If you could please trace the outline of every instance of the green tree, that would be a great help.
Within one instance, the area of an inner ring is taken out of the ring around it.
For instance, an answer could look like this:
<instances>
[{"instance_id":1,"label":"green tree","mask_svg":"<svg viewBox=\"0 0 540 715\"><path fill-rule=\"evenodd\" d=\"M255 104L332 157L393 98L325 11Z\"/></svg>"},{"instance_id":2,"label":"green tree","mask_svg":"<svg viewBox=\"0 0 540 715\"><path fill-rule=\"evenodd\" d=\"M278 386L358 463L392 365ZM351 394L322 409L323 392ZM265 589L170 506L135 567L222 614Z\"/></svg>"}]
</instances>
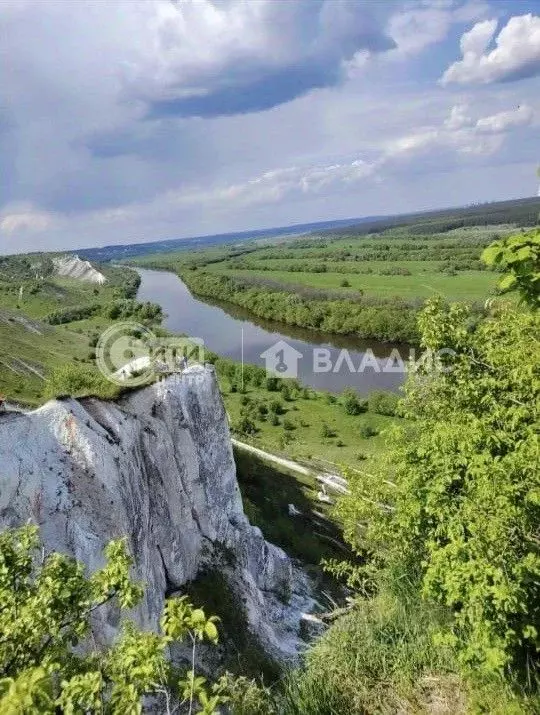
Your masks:
<instances>
[{"instance_id":1,"label":"green tree","mask_svg":"<svg viewBox=\"0 0 540 715\"><path fill-rule=\"evenodd\" d=\"M105 548L106 565L87 578L83 565L61 553L41 554L37 526L26 526L0 533L0 710L4 715L72 713L94 713L117 715L134 715L142 711L142 698L148 695L162 698L167 712L173 699L184 704L190 711L213 715L226 699L223 683L210 685L194 672L196 644L205 640L217 643L216 617L207 617L203 610L194 608L184 596L166 601L158 633L144 632L128 621L124 621L118 638L108 649L96 652L90 638L90 615L109 602L116 602L121 609L130 609L143 597L143 587L130 579L129 573L132 563L124 540L113 541ZM192 668L184 673L175 672L167 660L166 651L169 643L187 639L192 645Z\"/></svg>"},{"instance_id":2,"label":"green tree","mask_svg":"<svg viewBox=\"0 0 540 715\"><path fill-rule=\"evenodd\" d=\"M489 266L501 269L505 274L499 282L498 287L503 292L517 290L520 296L521 301L536 309L540 306L540 230L537 229L531 232L515 235L500 241L496 241L489 245L482 253L482 260Z\"/></svg>"},{"instance_id":3,"label":"green tree","mask_svg":"<svg viewBox=\"0 0 540 715\"><path fill-rule=\"evenodd\" d=\"M452 350L442 371L412 375L406 388L405 411L413 427L399 429L394 436L387 465L380 473L356 472L350 475L351 496L340 505L347 538L360 553L371 552L371 566L378 565L390 583L416 582L422 597L450 608L451 623L440 631L439 639L457 649L460 661L486 672L533 672L537 664L540 614L540 563L538 533L540 518L540 483L538 426L539 377L536 359L538 352L539 318L536 312L525 313L507 304L494 307L492 314L472 327L468 307L457 305L446 307L438 300L429 301L420 319L423 347L435 351Z\"/></svg>"}]
</instances>

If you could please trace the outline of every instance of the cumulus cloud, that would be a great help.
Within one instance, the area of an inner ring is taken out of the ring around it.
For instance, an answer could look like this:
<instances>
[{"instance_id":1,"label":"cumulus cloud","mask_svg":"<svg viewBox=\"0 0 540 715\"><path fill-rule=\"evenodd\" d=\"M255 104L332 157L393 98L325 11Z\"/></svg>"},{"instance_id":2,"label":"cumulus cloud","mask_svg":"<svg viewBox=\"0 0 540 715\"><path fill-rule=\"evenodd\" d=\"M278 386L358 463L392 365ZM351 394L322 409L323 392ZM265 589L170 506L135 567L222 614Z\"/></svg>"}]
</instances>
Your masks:
<instances>
[{"instance_id":1,"label":"cumulus cloud","mask_svg":"<svg viewBox=\"0 0 540 715\"><path fill-rule=\"evenodd\" d=\"M457 0L422 0L416 3L409 3L400 11L391 16L388 27L388 32L396 44L396 50L394 54L398 56L418 53L427 47L443 40L448 34L453 25L467 23L478 19L485 15L489 6L481 0L472 0L462 3Z\"/></svg>"},{"instance_id":2,"label":"cumulus cloud","mask_svg":"<svg viewBox=\"0 0 540 715\"><path fill-rule=\"evenodd\" d=\"M494 192L527 193L527 169L519 169L535 150L538 137L528 126L528 110L509 110L520 105L540 112L532 83L476 87L473 95L452 96L434 83L433 70L447 63L447 45L441 43L461 23L468 27L494 14L485 0L308 0L117 0L113 3L54 0L0 0L0 32L3 56L0 119L0 251L128 242L197 234L408 209L428 200L434 205L448 202L445 194L429 181L430 172L462 172L453 201L469 202L471 185L477 200L489 199ZM506 162L505 168L482 184L464 180L465 169ZM489 24L464 41L466 51L489 54Z\"/></svg>"},{"instance_id":3,"label":"cumulus cloud","mask_svg":"<svg viewBox=\"0 0 540 715\"><path fill-rule=\"evenodd\" d=\"M519 105L518 109L500 112L496 114L479 119L476 124L476 129L484 133L498 133L503 132L510 128L530 125L534 117L534 111L529 105Z\"/></svg>"},{"instance_id":4,"label":"cumulus cloud","mask_svg":"<svg viewBox=\"0 0 540 715\"><path fill-rule=\"evenodd\" d=\"M465 84L485 84L517 80L540 75L540 17L530 14L510 18L508 22L501 30L495 40L495 47L490 50L489 48L494 39L498 24L496 20L489 20L478 23L461 37L462 59L454 63L446 70L441 79L442 84L456 83Z\"/></svg>"},{"instance_id":5,"label":"cumulus cloud","mask_svg":"<svg viewBox=\"0 0 540 715\"><path fill-rule=\"evenodd\" d=\"M425 127L415 132L392 141L387 145L386 160L407 158L437 151L452 151L460 154L484 156L491 155L501 147L509 130L530 125L535 117L534 109L526 104L513 109L504 111L474 119L470 107L466 104L454 105L448 116L440 126Z\"/></svg>"},{"instance_id":6,"label":"cumulus cloud","mask_svg":"<svg viewBox=\"0 0 540 715\"><path fill-rule=\"evenodd\" d=\"M185 0L181 2L154 0L141 7L141 13L146 13L147 41L140 46L138 56L127 72L128 91L149 103L152 116L216 116L263 110L291 100L313 89L337 85L346 75L347 63L360 51L375 53L391 49L395 44L384 32L385 12L370 3L352 3L347 0L296 0L292 2L228 0L218 3L207 0Z\"/></svg>"}]
</instances>

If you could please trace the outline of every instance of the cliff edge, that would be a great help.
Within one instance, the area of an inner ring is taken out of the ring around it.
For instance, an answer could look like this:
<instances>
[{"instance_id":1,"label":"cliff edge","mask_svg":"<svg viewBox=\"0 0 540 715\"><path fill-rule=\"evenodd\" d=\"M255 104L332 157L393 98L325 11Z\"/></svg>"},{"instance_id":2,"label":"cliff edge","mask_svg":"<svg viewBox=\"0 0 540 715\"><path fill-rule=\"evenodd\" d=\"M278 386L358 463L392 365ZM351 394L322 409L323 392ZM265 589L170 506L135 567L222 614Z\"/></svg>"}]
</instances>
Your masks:
<instances>
[{"instance_id":1,"label":"cliff edge","mask_svg":"<svg viewBox=\"0 0 540 715\"><path fill-rule=\"evenodd\" d=\"M173 593L206 569L219 569L242 605L249 628L270 655L282 659L295 656L302 644L298 634L302 612L312 604L306 579L282 550L266 542L259 529L250 525L243 511L226 416L213 368L196 366L131 394L114 403L91 398L55 400L28 414L10 413L0 416L0 528L21 525L29 520L39 525L46 550L56 550L71 554L93 570L102 565L102 549L111 539L126 536L136 563L135 576L146 584L145 599L132 616L144 628L155 629L166 595ZM118 613L111 607L95 621L94 636L98 642L107 642L116 632Z\"/></svg>"}]
</instances>

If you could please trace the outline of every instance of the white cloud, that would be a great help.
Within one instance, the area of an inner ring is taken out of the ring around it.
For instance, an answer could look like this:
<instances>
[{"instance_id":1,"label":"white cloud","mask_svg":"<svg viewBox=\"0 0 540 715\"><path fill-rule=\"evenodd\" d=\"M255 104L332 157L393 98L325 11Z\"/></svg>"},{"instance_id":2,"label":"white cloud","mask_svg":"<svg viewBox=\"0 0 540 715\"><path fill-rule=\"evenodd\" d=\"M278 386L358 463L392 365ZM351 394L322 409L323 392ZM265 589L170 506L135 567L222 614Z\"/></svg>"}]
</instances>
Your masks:
<instances>
[{"instance_id":1,"label":"white cloud","mask_svg":"<svg viewBox=\"0 0 540 715\"><path fill-rule=\"evenodd\" d=\"M458 3L453 0L424 0L426 1L406 5L404 9L391 17L388 27L388 32L396 43L397 49L392 54L398 57L419 52L425 48L441 41L446 37L453 25L474 21L484 16L488 9L488 4L480 0L472 0L464 4Z\"/></svg>"},{"instance_id":2,"label":"white cloud","mask_svg":"<svg viewBox=\"0 0 540 715\"><path fill-rule=\"evenodd\" d=\"M442 84L456 83L467 84L484 84L521 79L540 74L540 17L529 14L512 17L500 32L495 41L496 47L488 52L488 48L496 32L497 21L493 20L478 23L461 38L462 59L454 63L446 70L441 79Z\"/></svg>"},{"instance_id":3,"label":"white cloud","mask_svg":"<svg viewBox=\"0 0 540 715\"><path fill-rule=\"evenodd\" d=\"M21 232L41 232L52 227L55 222L55 217L50 213L36 209L27 204L21 204L16 206L6 207L0 216L0 232L9 236Z\"/></svg>"},{"instance_id":4,"label":"white cloud","mask_svg":"<svg viewBox=\"0 0 540 715\"><path fill-rule=\"evenodd\" d=\"M500 149L509 130L530 125L535 115L533 109L527 105L522 105L513 110L508 110L475 119L471 115L471 108L466 104L460 104L452 107L449 115L440 126L424 127L389 143L386 152L387 160L407 158L433 152L437 150L451 151L466 155L490 156Z\"/></svg>"},{"instance_id":5,"label":"white cloud","mask_svg":"<svg viewBox=\"0 0 540 715\"><path fill-rule=\"evenodd\" d=\"M466 27L495 14L483 0L227 0L206 1L134 0L81 3L58 0L0 0L1 53L10 60L2 65L2 99L0 111L0 252L138 241L408 209L428 200L434 205L447 202L447 195L431 184L432 172L460 175L454 202L529 191L528 174L522 165L538 151L538 136L528 129L524 110L508 118L507 109L523 104L540 112L532 83L485 86L455 96L433 82L433 70L446 61L447 48L436 45L462 22ZM300 80L313 84L305 69L319 71L314 83L331 82L314 92L292 86L293 102L277 92L273 76L286 85ZM506 167L479 187L464 176L487 164ZM188 101L214 103L205 116L188 116ZM382 51L391 16L398 49ZM223 96L247 101L243 107L220 106ZM262 96L274 105L265 111L253 111ZM184 105L165 112L161 103L178 100ZM415 56L429 44L431 50L421 58ZM477 34L476 51L482 46Z\"/></svg>"},{"instance_id":6,"label":"white cloud","mask_svg":"<svg viewBox=\"0 0 540 715\"><path fill-rule=\"evenodd\" d=\"M466 126L470 126L473 122L472 118L468 114L468 106L464 104L460 104L452 107L449 117L445 118L444 125L448 130L455 130L460 129Z\"/></svg>"},{"instance_id":7,"label":"white cloud","mask_svg":"<svg viewBox=\"0 0 540 715\"><path fill-rule=\"evenodd\" d=\"M298 167L287 167L267 171L257 176L235 184L207 188L183 189L167 194L167 202L173 204L199 204L233 203L242 207L262 203L273 203L294 195L318 194L322 191L337 190L341 187L355 183L371 175L376 165L354 157L348 162Z\"/></svg>"},{"instance_id":8,"label":"white cloud","mask_svg":"<svg viewBox=\"0 0 540 715\"><path fill-rule=\"evenodd\" d=\"M490 43L494 35L498 25L497 20L487 20L478 23L469 31L463 34L460 43L461 51L464 56L468 55L477 56L482 55Z\"/></svg>"},{"instance_id":9,"label":"white cloud","mask_svg":"<svg viewBox=\"0 0 540 715\"><path fill-rule=\"evenodd\" d=\"M534 111L529 105L519 105L518 109L500 112L496 114L479 119L476 124L476 128L483 133L501 133L512 127L528 126L532 121L534 117Z\"/></svg>"},{"instance_id":10,"label":"white cloud","mask_svg":"<svg viewBox=\"0 0 540 715\"><path fill-rule=\"evenodd\" d=\"M393 48L393 42L384 32L384 21L395 3L391 1L386 10L364 3L352 3L347 0L299 0L279 2L275 0L227 0L217 3L210 0L184 0L178 3L167 0L131 0L143 20L146 38L139 44L137 58L129 65L126 76L130 93L150 103L155 115L215 116L262 110L289 101L315 88L334 86L345 78L347 63L360 51L380 52Z\"/></svg>"}]
</instances>

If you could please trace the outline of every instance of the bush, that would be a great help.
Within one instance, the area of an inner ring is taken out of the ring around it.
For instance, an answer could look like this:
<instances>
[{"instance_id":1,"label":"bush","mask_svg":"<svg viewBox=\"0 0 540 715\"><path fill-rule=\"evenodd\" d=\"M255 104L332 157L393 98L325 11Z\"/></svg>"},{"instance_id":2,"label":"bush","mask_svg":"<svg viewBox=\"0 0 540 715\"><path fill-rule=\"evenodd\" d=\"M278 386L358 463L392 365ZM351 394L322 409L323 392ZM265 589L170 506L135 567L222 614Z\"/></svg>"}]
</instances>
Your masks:
<instances>
[{"instance_id":1,"label":"bush","mask_svg":"<svg viewBox=\"0 0 540 715\"><path fill-rule=\"evenodd\" d=\"M280 391L284 400L287 401L291 401L292 397L291 394L291 389L289 385L285 382L283 382L280 388Z\"/></svg>"},{"instance_id":2,"label":"bush","mask_svg":"<svg viewBox=\"0 0 540 715\"><path fill-rule=\"evenodd\" d=\"M276 377L269 377L267 378L266 379L266 390L270 392L275 392L279 391L280 387L280 379Z\"/></svg>"},{"instance_id":3,"label":"bush","mask_svg":"<svg viewBox=\"0 0 540 715\"><path fill-rule=\"evenodd\" d=\"M389 416L393 416L396 414L399 401L399 396L393 393L381 391L375 391L369 394L367 404L368 402L368 408L370 412L376 413Z\"/></svg>"},{"instance_id":4,"label":"bush","mask_svg":"<svg viewBox=\"0 0 540 715\"><path fill-rule=\"evenodd\" d=\"M535 369L540 319L537 311L516 310L508 303L496 306L488 316L471 327L470 312L464 305L445 307L440 300L430 300L420 320L424 347L436 351L451 345L455 352L451 371L425 375L412 374L406 387L405 414L413 419L411 430L400 429L393 439L388 468L381 475L354 474L350 482L351 496L343 516L347 535L359 550L369 549L386 565L391 578L414 578L423 597L452 609L452 620L440 633L439 642L453 644L463 665L478 672L510 678L520 675L526 684L538 663L540 600L538 596L540 561L538 554L538 525L540 521L538 466L537 406L540 395L540 385ZM357 524L367 524L359 536Z\"/></svg>"},{"instance_id":5,"label":"bush","mask_svg":"<svg viewBox=\"0 0 540 715\"><path fill-rule=\"evenodd\" d=\"M346 414L351 415L357 415L366 411L366 400L360 400L356 392L351 388L346 388L342 394L342 398Z\"/></svg>"},{"instance_id":6,"label":"bush","mask_svg":"<svg viewBox=\"0 0 540 715\"><path fill-rule=\"evenodd\" d=\"M96 653L90 630L90 615L109 601L116 604L116 618L139 603L145 595L142 587L130 579L131 560L124 540L110 542L105 550L106 561L102 569L87 577L83 565L63 554L41 552L37 527L26 526L0 534L0 632L0 666L2 673L0 688L0 712L5 713L112 713L140 713L146 696L178 700L180 705L190 709L209 702L206 712L214 712L224 701L225 681L207 691L204 679L197 678L194 689L189 669L173 670L165 654L172 643L184 640L191 645L204 640L217 644L218 634L215 617L207 617L202 609L194 609L186 597L167 599L161 619L161 633L139 631L131 621L123 620L118 637L113 645Z\"/></svg>"},{"instance_id":7,"label":"bush","mask_svg":"<svg viewBox=\"0 0 540 715\"><path fill-rule=\"evenodd\" d=\"M283 428L288 431L292 431L296 429L297 425L289 419L285 418L283 421Z\"/></svg>"},{"instance_id":8,"label":"bush","mask_svg":"<svg viewBox=\"0 0 540 715\"><path fill-rule=\"evenodd\" d=\"M258 430L254 422L247 416L241 416L239 420L233 425L233 430L241 434L246 435L251 435L255 434Z\"/></svg>"},{"instance_id":9,"label":"bush","mask_svg":"<svg viewBox=\"0 0 540 715\"><path fill-rule=\"evenodd\" d=\"M321 426L321 432L320 430L321 437L325 438L332 438L336 436L336 431L329 427L329 425L325 423L324 422Z\"/></svg>"},{"instance_id":10,"label":"bush","mask_svg":"<svg viewBox=\"0 0 540 715\"><path fill-rule=\"evenodd\" d=\"M53 370L47 377L44 390L44 396L48 399L67 396L78 397L94 396L104 399L115 399L122 391L121 387L103 377L97 369L72 363L68 363Z\"/></svg>"},{"instance_id":11,"label":"bush","mask_svg":"<svg viewBox=\"0 0 540 715\"><path fill-rule=\"evenodd\" d=\"M367 439L372 437L378 435L378 430L374 426L369 423L366 423L361 426L359 431L362 438Z\"/></svg>"},{"instance_id":12,"label":"bush","mask_svg":"<svg viewBox=\"0 0 540 715\"><path fill-rule=\"evenodd\" d=\"M279 415L284 414L285 410L283 403L279 400L272 400L270 403L269 407L270 411L276 415Z\"/></svg>"}]
</instances>

